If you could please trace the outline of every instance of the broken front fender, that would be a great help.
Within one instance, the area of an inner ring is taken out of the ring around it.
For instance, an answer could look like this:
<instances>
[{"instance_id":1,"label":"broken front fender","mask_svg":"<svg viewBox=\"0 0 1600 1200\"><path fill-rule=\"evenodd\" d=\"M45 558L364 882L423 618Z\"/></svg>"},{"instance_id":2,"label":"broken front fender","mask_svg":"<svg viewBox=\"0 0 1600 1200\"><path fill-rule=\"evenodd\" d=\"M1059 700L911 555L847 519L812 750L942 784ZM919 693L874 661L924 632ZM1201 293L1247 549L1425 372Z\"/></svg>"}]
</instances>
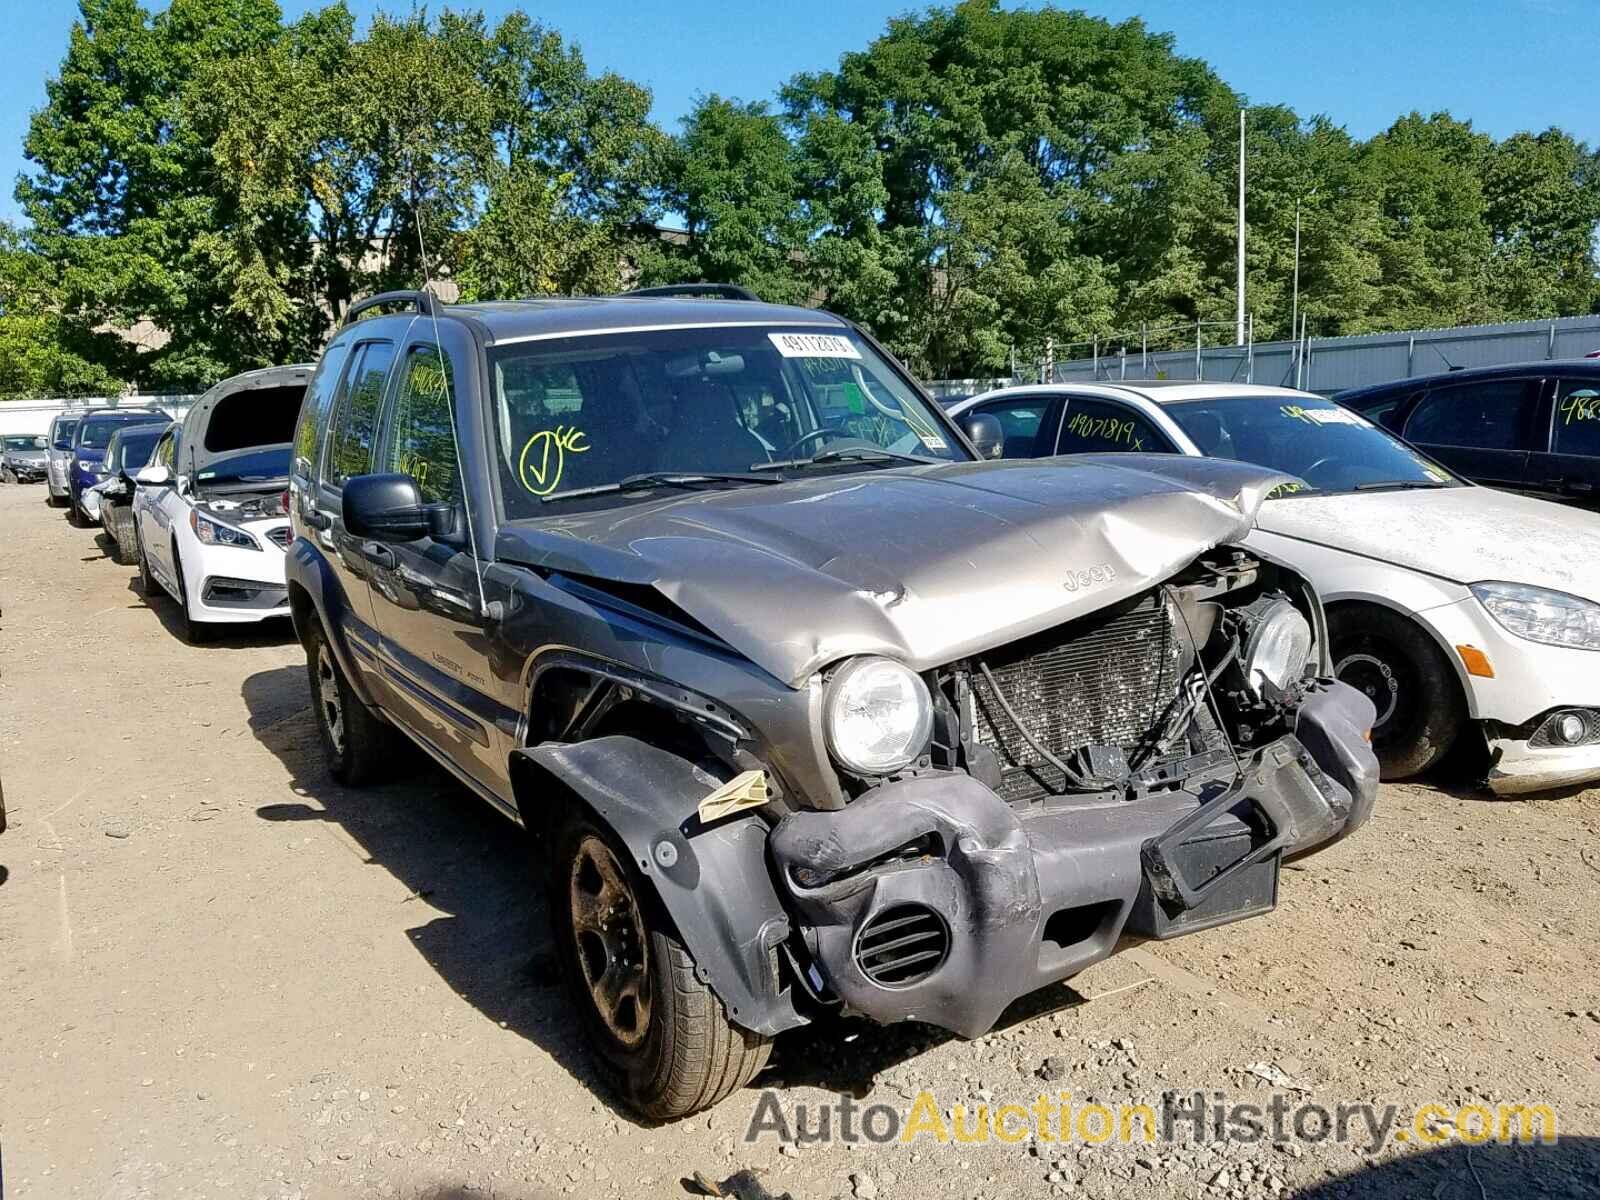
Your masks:
<instances>
[{"instance_id":1,"label":"broken front fender","mask_svg":"<svg viewBox=\"0 0 1600 1200\"><path fill-rule=\"evenodd\" d=\"M779 972L778 948L791 930L766 863L767 825L754 815L703 826L697 813L699 802L723 783L676 755L631 737L617 735L575 743L547 743L512 753L512 776L525 824L531 832L547 825L554 787L575 796L618 836L630 852L634 867L650 882L696 965L697 974L721 999L733 1023L768 1036L804 1023Z\"/></svg>"}]
</instances>

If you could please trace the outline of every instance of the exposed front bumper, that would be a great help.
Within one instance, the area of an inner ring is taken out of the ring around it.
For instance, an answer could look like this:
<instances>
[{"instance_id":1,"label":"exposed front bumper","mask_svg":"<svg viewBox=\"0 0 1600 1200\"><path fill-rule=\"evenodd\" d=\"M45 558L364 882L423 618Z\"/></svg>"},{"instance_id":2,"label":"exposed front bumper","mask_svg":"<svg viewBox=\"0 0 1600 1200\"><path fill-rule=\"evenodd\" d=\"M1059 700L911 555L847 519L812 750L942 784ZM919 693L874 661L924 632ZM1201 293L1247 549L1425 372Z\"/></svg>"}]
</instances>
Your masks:
<instances>
[{"instance_id":1,"label":"exposed front bumper","mask_svg":"<svg viewBox=\"0 0 1600 1200\"><path fill-rule=\"evenodd\" d=\"M255 537L262 548L258 550L223 546L209 546L183 552L189 608L193 620L219 624L251 623L291 615L285 576L285 553L269 535L270 530L287 524L281 520L240 526Z\"/></svg>"},{"instance_id":2,"label":"exposed front bumper","mask_svg":"<svg viewBox=\"0 0 1600 1200\"><path fill-rule=\"evenodd\" d=\"M37 482L46 478L46 467L42 464L10 460L3 465L13 474L19 483L26 483Z\"/></svg>"},{"instance_id":3,"label":"exposed front bumper","mask_svg":"<svg viewBox=\"0 0 1600 1200\"><path fill-rule=\"evenodd\" d=\"M1600 743L1574 746L1533 746L1528 740L1494 736L1492 731L1488 738L1490 764L1487 781L1491 790L1499 795L1515 795L1600 782Z\"/></svg>"},{"instance_id":4,"label":"exposed front bumper","mask_svg":"<svg viewBox=\"0 0 1600 1200\"><path fill-rule=\"evenodd\" d=\"M940 774L883 785L838 811L792 813L772 832L771 849L802 930L828 984L849 1009L880 1021L920 1019L971 1037L988 1030L1012 999L1071 976L1131 939L1172 937L1271 910L1280 860L1330 844L1367 821L1377 794L1378 765L1363 737L1374 715L1367 698L1339 683L1315 689L1300 712L1296 731L1246 757L1242 775L1191 781L1193 790L1165 792L1132 801L1094 799L1014 808L969 775ZM884 967L897 954L928 954L939 954L899 976Z\"/></svg>"}]
</instances>

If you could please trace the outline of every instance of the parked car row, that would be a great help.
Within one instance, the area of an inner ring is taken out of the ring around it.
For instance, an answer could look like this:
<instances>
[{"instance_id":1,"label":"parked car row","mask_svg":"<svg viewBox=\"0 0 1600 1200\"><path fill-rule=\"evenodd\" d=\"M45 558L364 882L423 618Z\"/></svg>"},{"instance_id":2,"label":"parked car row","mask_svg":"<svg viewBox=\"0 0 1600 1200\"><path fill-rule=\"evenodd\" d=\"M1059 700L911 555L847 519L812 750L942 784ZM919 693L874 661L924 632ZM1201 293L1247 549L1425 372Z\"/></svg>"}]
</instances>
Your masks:
<instances>
[{"instance_id":1,"label":"parked car row","mask_svg":"<svg viewBox=\"0 0 1600 1200\"><path fill-rule=\"evenodd\" d=\"M821 311L764 304L735 288L698 285L604 298L444 306L427 291L386 294L354 305L317 364L257 371L216 386L141 455L148 428L121 429L95 482L51 473L76 510L87 487L120 543L129 531L146 593L179 603L191 641L221 623L289 614L306 658L309 695L332 776L353 788L383 777L404 738L529 834L543 871L562 972L602 1072L638 1112L665 1120L706 1108L753 1078L777 1033L840 1012L982 1034L1017 996L1071 976L1135 940L1174 937L1271 911L1283 861L1327 848L1369 819L1383 761L1409 769L1450 731L1437 725L1421 750L1411 724L1457 673L1527 691L1566 689L1565 655L1589 636L1587 610L1551 602L1533 572L1430 565L1383 537L1396 524L1448 541L1504 518L1534 529L1548 505L1484 493L1351 411L1314 396L1261 389L1024 389L973 398L946 412L862 329ZM1364 675L1348 647L1400 620L1454 606L1420 680L1375 653ZM1454 714L1515 741L1548 773L1543 741L1567 726L1512 727L1498 690L1480 685ZM1560 712L1600 710L1574 676ZM1398 506L1415 492L1441 505L1416 514ZM1573 552L1573 590L1590 589Z\"/></svg>"}]
</instances>

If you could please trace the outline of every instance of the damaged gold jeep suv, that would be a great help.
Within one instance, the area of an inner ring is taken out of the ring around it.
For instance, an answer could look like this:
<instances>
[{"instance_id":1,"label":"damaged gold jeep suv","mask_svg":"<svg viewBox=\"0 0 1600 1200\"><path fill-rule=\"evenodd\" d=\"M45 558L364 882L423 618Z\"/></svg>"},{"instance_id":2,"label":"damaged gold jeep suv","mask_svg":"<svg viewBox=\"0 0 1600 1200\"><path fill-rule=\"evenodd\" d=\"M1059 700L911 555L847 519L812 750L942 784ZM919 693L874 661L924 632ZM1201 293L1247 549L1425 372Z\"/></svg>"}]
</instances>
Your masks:
<instances>
[{"instance_id":1,"label":"damaged gold jeep suv","mask_svg":"<svg viewBox=\"0 0 1600 1200\"><path fill-rule=\"evenodd\" d=\"M658 1120L692 1113L744 1085L764 1064L773 1035L835 1011L980 1035L1016 997L1071 976L1132 940L1169 938L1271 910L1282 861L1334 842L1368 819L1377 785L1367 698L1328 677L1322 609L1302 576L1236 544L1281 476L1229 461L1129 455L985 462L997 430L981 420L964 434L861 329L824 313L739 299L663 295L445 306L422 292L365 301L330 344L310 385L295 444L287 582L331 769L352 785L382 770L398 730L527 832L541 857L563 970L595 1051L629 1105Z\"/></svg>"}]
</instances>

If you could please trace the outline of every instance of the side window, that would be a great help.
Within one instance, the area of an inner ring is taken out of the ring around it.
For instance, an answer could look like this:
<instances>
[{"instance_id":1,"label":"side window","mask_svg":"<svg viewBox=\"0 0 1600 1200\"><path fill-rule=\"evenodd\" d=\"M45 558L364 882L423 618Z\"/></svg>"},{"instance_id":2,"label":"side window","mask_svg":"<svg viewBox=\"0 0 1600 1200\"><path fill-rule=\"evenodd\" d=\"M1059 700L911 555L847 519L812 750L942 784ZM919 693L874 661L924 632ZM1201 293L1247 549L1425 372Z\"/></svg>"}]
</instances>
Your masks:
<instances>
[{"instance_id":1,"label":"side window","mask_svg":"<svg viewBox=\"0 0 1600 1200\"><path fill-rule=\"evenodd\" d=\"M1041 426L1053 407L1053 399L1047 396L1035 396L996 402L975 410L998 419L1004 434L1002 458L1029 458L1053 453L1048 438L1043 445L1038 444Z\"/></svg>"},{"instance_id":2,"label":"side window","mask_svg":"<svg viewBox=\"0 0 1600 1200\"><path fill-rule=\"evenodd\" d=\"M1600 380L1560 380L1556 396L1552 450L1559 454L1600 457Z\"/></svg>"},{"instance_id":3,"label":"side window","mask_svg":"<svg viewBox=\"0 0 1600 1200\"><path fill-rule=\"evenodd\" d=\"M1524 379L1506 379L1439 387L1431 390L1415 408L1406 424L1405 437L1415 443L1492 450L1512 450L1521 448L1530 410L1530 391Z\"/></svg>"},{"instance_id":4,"label":"side window","mask_svg":"<svg viewBox=\"0 0 1600 1200\"><path fill-rule=\"evenodd\" d=\"M416 482L425 503L453 501L459 494L452 413L454 382L449 359L432 345L417 345L408 349L380 463L382 470L410 475Z\"/></svg>"},{"instance_id":5,"label":"side window","mask_svg":"<svg viewBox=\"0 0 1600 1200\"><path fill-rule=\"evenodd\" d=\"M1399 417L1416 392L1396 392L1383 397L1370 405L1362 406L1358 410L1371 421L1387 429L1398 431Z\"/></svg>"},{"instance_id":6,"label":"side window","mask_svg":"<svg viewBox=\"0 0 1600 1200\"><path fill-rule=\"evenodd\" d=\"M1074 397L1069 399L1061 429L1057 452L1063 454L1117 452L1170 453L1173 449L1170 443L1147 418L1127 406L1112 401Z\"/></svg>"},{"instance_id":7,"label":"side window","mask_svg":"<svg viewBox=\"0 0 1600 1200\"><path fill-rule=\"evenodd\" d=\"M169 433L162 436L152 456L152 465L164 466L170 471L175 460L176 433Z\"/></svg>"},{"instance_id":8,"label":"side window","mask_svg":"<svg viewBox=\"0 0 1600 1200\"><path fill-rule=\"evenodd\" d=\"M333 398L348 355L348 346L335 344L326 350L306 391L294 439L293 474L308 479L315 475L316 451L328 423Z\"/></svg>"},{"instance_id":9,"label":"side window","mask_svg":"<svg viewBox=\"0 0 1600 1200\"><path fill-rule=\"evenodd\" d=\"M328 485L340 488L347 479L371 472L378 417L389 368L394 354L392 343L372 342L358 347L342 393L337 404L323 476Z\"/></svg>"}]
</instances>

